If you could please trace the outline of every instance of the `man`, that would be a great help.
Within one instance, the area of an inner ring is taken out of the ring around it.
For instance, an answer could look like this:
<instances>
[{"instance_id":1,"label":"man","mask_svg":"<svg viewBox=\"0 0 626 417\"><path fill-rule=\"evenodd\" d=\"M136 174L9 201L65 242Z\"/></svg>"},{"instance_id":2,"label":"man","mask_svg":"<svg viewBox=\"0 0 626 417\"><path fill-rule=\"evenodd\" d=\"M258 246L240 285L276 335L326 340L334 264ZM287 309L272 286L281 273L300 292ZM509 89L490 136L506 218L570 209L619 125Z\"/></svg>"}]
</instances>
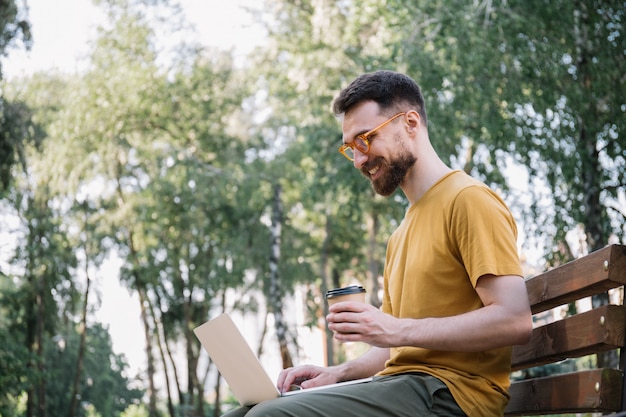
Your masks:
<instances>
[{"instance_id":1,"label":"man","mask_svg":"<svg viewBox=\"0 0 626 417\"><path fill-rule=\"evenodd\" d=\"M384 293L382 311L362 303L344 302L331 305L327 321L337 340L344 342L360 341L371 345L371 349L359 359L326 368L308 365L286 369L280 374L277 385L282 392L295 383L307 388L376 375L372 382L339 387L268 401L251 408L239 408L227 416L320 416L461 416L478 417L501 416L508 399L511 345L527 343L532 329L531 315L516 246L517 231L513 218L502 200L484 184L446 166L434 151L429 138L423 97L417 84L407 76L389 70L361 75L339 94L333 105L334 114L342 118L343 143L339 150L368 178L377 193L389 197L399 186L411 204L403 221L388 242L384 276Z\"/></svg>"}]
</instances>

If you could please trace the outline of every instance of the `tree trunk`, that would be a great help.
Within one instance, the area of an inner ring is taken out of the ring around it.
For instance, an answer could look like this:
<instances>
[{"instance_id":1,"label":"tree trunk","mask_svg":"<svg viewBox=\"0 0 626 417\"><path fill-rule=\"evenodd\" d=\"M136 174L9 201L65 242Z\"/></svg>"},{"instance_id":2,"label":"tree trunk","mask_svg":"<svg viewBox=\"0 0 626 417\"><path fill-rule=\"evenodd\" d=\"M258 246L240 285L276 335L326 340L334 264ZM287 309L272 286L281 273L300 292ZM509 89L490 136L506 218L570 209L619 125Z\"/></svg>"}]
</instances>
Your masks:
<instances>
[{"instance_id":1,"label":"tree trunk","mask_svg":"<svg viewBox=\"0 0 626 417\"><path fill-rule=\"evenodd\" d=\"M375 209L371 210L367 219L368 241L368 251L369 255L368 264L368 275L369 287L368 291L370 303L371 304L376 307L380 307L381 301L379 298L379 277L380 271L379 262L377 256L378 251L377 248L377 240L376 240L379 230L379 225L378 214Z\"/></svg>"},{"instance_id":2,"label":"tree trunk","mask_svg":"<svg viewBox=\"0 0 626 417\"><path fill-rule=\"evenodd\" d=\"M80 385L80 379L83 371L84 355L86 342L87 320L88 304L91 281L89 275L89 261L88 263L89 255L88 251L85 247L85 264L86 286L84 297L84 301L80 326L79 328L80 338L77 362L71 395L70 408L68 416L73 417L76 415L76 409L78 405L78 400Z\"/></svg>"},{"instance_id":3,"label":"tree trunk","mask_svg":"<svg viewBox=\"0 0 626 417\"><path fill-rule=\"evenodd\" d=\"M221 398L220 394L221 388L221 375L218 369L216 373L215 394L214 412L213 415L215 417L219 417L221 414ZM224 290L221 295L221 306L222 312L226 312L226 291ZM203 387L205 384L208 379L208 377L212 363L211 359L209 357L209 361L205 375L203 379Z\"/></svg>"},{"instance_id":4,"label":"tree trunk","mask_svg":"<svg viewBox=\"0 0 626 417\"><path fill-rule=\"evenodd\" d=\"M37 386L37 417L46 417L46 396L45 398L46 388L45 365L43 343L44 314L45 310L45 297L44 293L46 286L46 276L44 271L38 281L39 281L36 298L37 306L36 348L37 358L37 369L40 377Z\"/></svg>"},{"instance_id":5,"label":"tree trunk","mask_svg":"<svg viewBox=\"0 0 626 417\"><path fill-rule=\"evenodd\" d=\"M221 399L220 395L221 385L221 379L222 381L221 375L218 370L217 374L215 386L215 401L214 412L213 416L215 417L219 417L221 414Z\"/></svg>"},{"instance_id":6,"label":"tree trunk","mask_svg":"<svg viewBox=\"0 0 626 417\"><path fill-rule=\"evenodd\" d=\"M204 396L203 387L198 378L198 357L194 350L197 340L193 333L194 322L192 312L192 299L193 289L184 281L181 270L177 270L176 279L178 282L179 295L183 301L183 309L184 331L187 361L187 374L188 400L188 404L196 407L196 411L199 416L204 416ZM187 291L187 296L184 295Z\"/></svg>"},{"instance_id":7,"label":"tree trunk","mask_svg":"<svg viewBox=\"0 0 626 417\"><path fill-rule=\"evenodd\" d=\"M288 330L284 318L282 307L282 292L280 286L280 274L279 270L281 251L281 238L283 217L282 196L282 190L280 184L274 184L274 200L272 216L271 239L269 265L270 273L269 306L274 316L275 328L280 349L283 370L293 366L293 361L289 351L287 338Z\"/></svg>"},{"instance_id":8,"label":"tree trunk","mask_svg":"<svg viewBox=\"0 0 626 417\"><path fill-rule=\"evenodd\" d=\"M167 355L174 375L174 381L176 385L178 400L179 404L182 404L184 400L184 395L180 383L176 362L173 357L173 356L167 337L164 340Z\"/></svg>"},{"instance_id":9,"label":"tree trunk","mask_svg":"<svg viewBox=\"0 0 626 417\"><path fill-rule=\"evenodd\" d=\"M46 385L44 351L44 336L45 298L45 293L48 289L47 276L47 271L40 271L37 281L35 300L36 300L36 317L35 350L37 358L37 367L39 379L37 385L37 417L46 417ZM37 248L41 248L41 235L36 226L30 230L34 239ZM31 265L36 265L39 263L32 259Z\"/></svg>"},{"instance_id":10,"label":"tree trunk","mask_svg":"<svg viewBox=\"0 0 626 417\"><path fill-rule=\"evenodd\" d=\"M168 411L171 417L176 417L174 405L172 399L170 381L167 362L162 343L165 339L163 327L159 318L157 318L162 316L162 312L159 308L160 313L159 316L156 315L153 303L148 300L149 309L153 320L155 332L154 331L154 336L157 343L157 346L163 366L163 372L166 386L167 402Z\"/></svg>"},{"instance_id":11,"label":"tree trunk","mask_svg":"<svg viewBox=\"0 0 626 417\"><path fill-rule=\"evenodd\" d=\"M266 309L263 322L263 326L259 340L256 356L259 358L263 355L264 351L264 342L268 331L267 320L268 322L269 311Z\"/></svg>"},{"instance_id":12,"label":"tree trunk","mask_svg":"<svg viewBox=\"0 0 626 417\"><path fill-rule=\"evenodd\" d=\"M184 400L184 395L180 383L180 379L178 373L176 362L173 357L168 340L167 333L165 327L163 327L163 340L169 361L171 367L174 375L174 383L175 381L178 396L178 400L179 404L183 404ZM157 302L161 316L163 315L162 302L161 294L158 289L155 292Z\"/></svg>"},{"instance_id":13,"label":"tree trunk","mask_svg":"<svg viewBox=\"0 0 626 417\"><path fill-rule=\"evenodd\" d=\"M150 321L148 316L148 312L146 306L148 302L145 288L138 286L137 289L139 297L141 317L142 319L144 330L144 335L146 342L147 368L149 386L148 387L148 396L149 400L148 409L148 417L158 417L159 415L156 404L157 400L157 394L154 380L155 376L155 369L151 333L152 335L152 330L149 325ZM136 283L140 279L136 276Z\"/></svg>"},{"instance_id":14,"label":"tree trunk","mask_svg":"<svg viewBox=\"0 0 626 417\"><path fill-rule=\"evenodd\" d=\"M147 392L149 400L148 409L148 417L159 417L159 413L157 407L157 394L154 380L155 372L154 358L152 348L152 343L150 323L146 306L148 301L146 285L138 271L140 264L138 260L137 251L134 241L134 232L132 224L127 224L127 242L130 262L133 270L134 288L137 292L140 305L141 320L143 324L146 347L148 386ZM126 208L125 196L121 184L121 174L124 157L120 156L115 167L116 190L118 207L122 209Z\"/></svg>"},{"instance_id":15,"label":"tree trunk","mask_svg":"<svg viewBox=\"0 0 626 417\"><path fill-rule=\"evenodd\" d=\"M26 347L30 355L29 365L34 375L30 377L26 401L26 417L45 417L46 406L45 397L46 386L43 344L45 305L45 293L47 286L46 271L37 271L38 259L43 259L41 240L41 234L33 220L28 222L28 247L33 249L28 250L28 262L29 268L28 273L29 291L26 308L26 319L27 323L26 338ZM31 198L27 201L31 206L35 207L37 203Z\"/></svg>"},{"instance_id":16,"label":"tree trunk","mask_svg":"<svg viewBox=\"0 0 626 417\"><path fill-rule=\"evenodd\" d=\"M26 347L31 358L29 361L29 368L34 369L38 366L35 353L36 352L37 326L37 301L38 281L34 275L34 271L29 271L29 281L30 293L25 307L26 311L26 319L27 323L26 336ZM35 381L34 379L30 381L27 391L26 408L26 417L34 417L36 413L36 388Z\"/></svg>"}]
</instances>

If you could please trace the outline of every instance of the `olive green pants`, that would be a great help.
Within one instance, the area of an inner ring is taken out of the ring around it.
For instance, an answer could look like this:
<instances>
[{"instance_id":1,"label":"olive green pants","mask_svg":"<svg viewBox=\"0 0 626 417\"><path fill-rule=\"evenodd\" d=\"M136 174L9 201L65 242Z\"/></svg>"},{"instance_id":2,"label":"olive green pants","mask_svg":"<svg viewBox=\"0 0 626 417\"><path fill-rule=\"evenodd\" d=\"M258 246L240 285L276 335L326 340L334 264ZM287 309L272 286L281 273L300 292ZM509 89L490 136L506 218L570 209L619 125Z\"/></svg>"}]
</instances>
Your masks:
<instances>
[{"instance_id":1,"label":"olive green pants","mask_svg":"<svg viewBox=\"0 0 626 417\"><path fill-rule=\"evenodd\" d=\"M371 382L337 387L324 390L282 397L264 402L252 407L242 407L226 413L222 417L333 417L379 417L383 416L412 417L434 416L457 417L466 417L463 411L459 408L445 384L432 376L421 374L404 374L391 376L377 377Z\"/></svg>"}]
</instances>

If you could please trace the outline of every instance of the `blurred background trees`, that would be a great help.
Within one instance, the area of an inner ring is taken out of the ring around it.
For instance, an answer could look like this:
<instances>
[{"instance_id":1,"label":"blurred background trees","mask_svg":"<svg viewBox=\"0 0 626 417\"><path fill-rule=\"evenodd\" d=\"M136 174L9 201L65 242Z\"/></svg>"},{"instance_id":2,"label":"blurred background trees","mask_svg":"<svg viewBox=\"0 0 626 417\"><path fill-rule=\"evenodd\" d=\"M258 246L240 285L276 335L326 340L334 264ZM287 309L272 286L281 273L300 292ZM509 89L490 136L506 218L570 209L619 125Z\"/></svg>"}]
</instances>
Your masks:
<instances>
[{"instance_id":1,"label":"blurred background trees","mask_svg":"<svg viewBox=\"0 0 626 417\"><path fill-rule=\"evenodd\" d=\"M95 2L107 16L89 56L87 68L76 74L42 73L3 82L0 109L0 213L11 255L0 266L0 369L0 416L168 415L189 416L218 415L225 397L210 362L203 356L191 329L223 311L237 311L261 327L259 345L277 349L283 365L302 360L306 347L298 344L298 325L324 330L324 290L358 280L368 286L370 301L377 306L386 239L408 206L401 193L385 199L373 195L367 182L336 152L341 140L340 124L329 111L333 97L354 77L369 70L390 69L406 72L420 83L426 99L431 137L439 153L453 168L462 169L497 189L510 205L522 230L521 251L541 269L613 242L625 242L626 54L624 27L626 1L532 1L274 0L254 5L250 12L266 25L267 41L242 61L231 53L209 49L188 40L174 45L161 42L187 25L176 2L164 0L102 0ZM119 283L137 296L146 346L146 370L136 379L128 374L126 358L113 352L107 328L97 321L98 295L93 286L106 257L120 258ZM0 6L0 55L10 44L28 48L30 40L26 11L7 1ZM327 363L343 360L348 353L327 335L323 347ZM303 313L301 323L292 316L294 302Z\"/></svg>"}]
</instances>

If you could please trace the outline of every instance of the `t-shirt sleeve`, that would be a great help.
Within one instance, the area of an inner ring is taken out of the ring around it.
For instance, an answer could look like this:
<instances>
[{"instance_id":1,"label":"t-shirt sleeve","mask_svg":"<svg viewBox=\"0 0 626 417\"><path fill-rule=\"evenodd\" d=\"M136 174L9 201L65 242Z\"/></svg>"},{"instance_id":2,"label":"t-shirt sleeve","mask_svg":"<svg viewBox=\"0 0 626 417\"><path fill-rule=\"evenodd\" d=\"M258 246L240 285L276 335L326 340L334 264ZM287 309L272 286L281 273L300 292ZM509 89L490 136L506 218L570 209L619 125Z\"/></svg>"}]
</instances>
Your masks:
<instances>
[{"instance_id":1,"label":"t-shirt sleeve","mask_svg":"<svg viewBox=\"0 0 626 417\"><path fill-rule=\"evenodd\" d=\"M455 250L462 261L474 287L481 276L489 274L496 275L517 275L522 276L522 272L517 247L517 228L510 210L497 194L485 186L471 186L461 191L455 199L452 212L450 228L453 242L457 242Z\"/></svg>"}]
</instances>

